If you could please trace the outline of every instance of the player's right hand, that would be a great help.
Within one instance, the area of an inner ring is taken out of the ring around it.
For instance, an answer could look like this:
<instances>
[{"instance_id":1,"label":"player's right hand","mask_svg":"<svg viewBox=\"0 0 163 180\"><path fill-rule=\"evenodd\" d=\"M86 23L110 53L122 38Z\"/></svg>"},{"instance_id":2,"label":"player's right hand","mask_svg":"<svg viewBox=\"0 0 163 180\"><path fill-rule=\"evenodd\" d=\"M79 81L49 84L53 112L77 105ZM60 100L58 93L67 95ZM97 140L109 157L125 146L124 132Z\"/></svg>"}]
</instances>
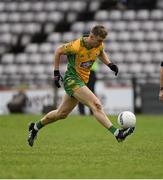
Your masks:
<instances>
[{"instance_id":1,"label":"player's right hand","mask_svg":"<svg viewBox=\"0 0 163 180\"><path fill-rule=\"evenodd\" d=\"M56 87L60 88L62 86L60 84L60 80L63 81L63 79L61 75L59 70L54 70L54 83Z\"/></svg>"}]
</instances>

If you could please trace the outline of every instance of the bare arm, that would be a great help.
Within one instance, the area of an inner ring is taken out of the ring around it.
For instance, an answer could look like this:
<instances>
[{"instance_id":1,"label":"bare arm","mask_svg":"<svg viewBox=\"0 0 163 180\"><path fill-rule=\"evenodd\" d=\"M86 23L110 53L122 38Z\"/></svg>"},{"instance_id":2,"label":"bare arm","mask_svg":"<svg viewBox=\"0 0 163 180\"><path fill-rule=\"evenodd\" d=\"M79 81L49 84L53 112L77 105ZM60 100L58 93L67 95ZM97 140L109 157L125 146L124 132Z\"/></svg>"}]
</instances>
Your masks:
<instances>
[{"instance_id":1,"label":"bare arm","mask_svg":"<svg viewBox=\"0 0 163 180\"><path fill-rule=\"evenodd\" d=\"M163 67L161 67L160 70L160 88L163 87Z\"/></svg>"},{"instance_id":2,"label":"bare arm","mask_svg":"<svg viewBox=\"0 0 163 180\"><path fill-rule=\"evenodd\" d=\"M61 46L57 48L55 52L54 59L54 70L59 70L60 60L61 55L65 54L64 53L62 49L62 46Z\"/></svg>"},{"instance_id":3,"label":"bare arm","mask_svg":"<svg viewBox=\"0 0 163 180\"><path fill-rule=\"evenodd\" d=\"M73 42L72 40L72 42L65 44L64 44L57 48L56 49L54 57L54 82L56 86L56 87L60 88L61 87L60 84L60 80L63 81L63 79L61 75L59 70L61 55L71 53L75 53L76 51L75 46L76 48L75 43L76 42L78 41Z\"/></svg>"},{"instance_id":4,"label":"bare arm","mask_svg":"<svg viewBox=\"0 0 163 180\"><path fill-rule=\"evenodd\" d=\"M163 66L161 66L160 71L160 88L159 97L160 101L163 101Z\"/></svg>"},{"instance_id":5,"label":"bare arm","mask_svg":"<svg viewBox=\"0 0 163 180\"><path fill-rule=\"evenodd\" d=\"M98 56L101 61L105 64L113 71L114 71L116 76L117 76L119 69L118 71L118 66L111 62L105 51L102 51L99 56Z\"/></svg>"},{"instance_id":6,"label":"bare arm","mask_svg":"<svg viewBox=\"0 0 163 180\"><path fill-rule=\"evenodd\" d=\"M60 84L60 80L63 81L63 79L61 75L59 70L60 60L61 55L64 54L63 46L61 46L57 48L55 52L54 59L54 82L56 86L56 87L60 88L62 86Z\"/></svg>"},{"instance_id":7,"label":"bare arm","mask_svg":"<svg viewBox=\"0 0 163 180\"><path fill-rule=\"evenodd\" d=\"M98 56L101 61L105 64L107 65L111 63L111 62L105 51L102 51L99 56Z\"/></svg>"}]
</instances>

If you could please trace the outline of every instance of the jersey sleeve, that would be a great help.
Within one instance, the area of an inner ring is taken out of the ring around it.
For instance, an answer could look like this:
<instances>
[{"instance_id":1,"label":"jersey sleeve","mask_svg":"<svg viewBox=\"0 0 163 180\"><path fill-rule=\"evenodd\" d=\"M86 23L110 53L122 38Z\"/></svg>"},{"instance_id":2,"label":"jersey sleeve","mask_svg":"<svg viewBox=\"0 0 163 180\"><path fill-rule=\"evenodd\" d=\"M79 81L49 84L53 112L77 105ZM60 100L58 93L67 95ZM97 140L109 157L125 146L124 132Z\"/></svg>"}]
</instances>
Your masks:
<instances>
[{"instance_id":1,"label":"jersey sleeve","mask_svg":"<svg viewBox=\"0 0 163 180\"><path fill-rule=\"evenodd\" d=\"M63 53L66 54L76 54L78 52L79 48L79 40L76 40L65 44L63 44L62 49Z\"/></svg>"}]
</instances>

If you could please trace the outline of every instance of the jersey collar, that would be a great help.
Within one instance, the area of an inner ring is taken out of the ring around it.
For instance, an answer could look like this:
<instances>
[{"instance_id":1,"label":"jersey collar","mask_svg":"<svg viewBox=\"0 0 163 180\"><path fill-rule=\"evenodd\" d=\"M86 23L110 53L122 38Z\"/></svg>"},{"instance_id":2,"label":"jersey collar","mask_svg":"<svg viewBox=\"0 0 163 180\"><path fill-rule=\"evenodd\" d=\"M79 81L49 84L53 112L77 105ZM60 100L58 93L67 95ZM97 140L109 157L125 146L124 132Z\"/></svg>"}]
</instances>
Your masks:
<instances>
[{"instance_id":1,"label":"jersey collar","mask_svg":"<svg viewBox=\"0 0 163 180\"><path fill-rule=\"evenodd\" d=\"M88 50L92 49L93 48L88 48L85 43L84 41L84 37L88 37L89 35L90 34L86 34L82 36L80 40L81 45L87 49Z\"/></svg>"}]
</instances>

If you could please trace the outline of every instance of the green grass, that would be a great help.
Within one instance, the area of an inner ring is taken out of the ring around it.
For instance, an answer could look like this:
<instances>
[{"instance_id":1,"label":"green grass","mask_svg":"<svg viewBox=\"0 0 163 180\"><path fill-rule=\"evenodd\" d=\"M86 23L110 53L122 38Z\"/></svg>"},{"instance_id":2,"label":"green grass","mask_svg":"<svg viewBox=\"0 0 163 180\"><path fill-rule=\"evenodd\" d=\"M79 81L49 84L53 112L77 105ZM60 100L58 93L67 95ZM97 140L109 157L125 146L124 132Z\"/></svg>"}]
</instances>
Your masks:
<instances>
[{"instance_id":1,"label":"green grass","mask_svg":"<svg viewBox=\"0 0 163 180\"><path fill-rule=\"evenodd\" d=\"M7 116L0 116L0 178L14 178L19 179L30 178L28 179L37 178L70 179L74 178L81 179L98 179L125 178L158 179L163 178L163 116L147 116L143 115L137 116L137 125L135 133L122 143L117 143L114 137L91 116L70 116L65 120L50 125L42 129L39 134L38 138L35 143L34 147L29 147L27 143L27 124L31 121L37 121L41 116L27 115L11 115ZM116 123L116 117L111 117L115 125Z\"/></svg>"}]
</instances>

